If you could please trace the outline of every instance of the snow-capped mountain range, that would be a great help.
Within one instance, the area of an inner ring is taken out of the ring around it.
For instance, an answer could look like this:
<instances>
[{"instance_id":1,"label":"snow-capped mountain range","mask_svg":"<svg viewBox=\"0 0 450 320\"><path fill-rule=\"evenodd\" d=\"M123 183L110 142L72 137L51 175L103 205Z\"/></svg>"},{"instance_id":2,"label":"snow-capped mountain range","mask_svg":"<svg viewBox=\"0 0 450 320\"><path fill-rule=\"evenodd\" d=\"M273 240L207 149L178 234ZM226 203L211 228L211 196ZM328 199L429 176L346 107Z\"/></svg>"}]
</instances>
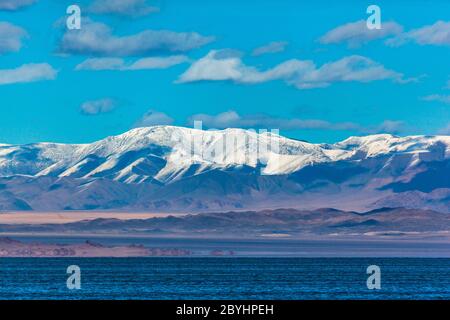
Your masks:
<instances>
[{"instance_id":1,"label":"snow-capped mountain range","mask_svg":"<svg viewBox=\"0 0 450 320\"><path fill-rule=\"evenodd\" d=\"M220 131L206 131L170 126L156 126L134 129L121 135L111 137L89 144L67 144L45 143L22 145L0 144L0 210L80 210L99 209L141 211L204 211L212 210L286 207L307 208L331 207L349 210L366 210L381 207L408 207L450 212L450 136L420 136L398 137L386 134L350 138L335 144L315 144L286 138L273 133L261 133L240 129L228 129Z\"/></svg>"}]
</instances>

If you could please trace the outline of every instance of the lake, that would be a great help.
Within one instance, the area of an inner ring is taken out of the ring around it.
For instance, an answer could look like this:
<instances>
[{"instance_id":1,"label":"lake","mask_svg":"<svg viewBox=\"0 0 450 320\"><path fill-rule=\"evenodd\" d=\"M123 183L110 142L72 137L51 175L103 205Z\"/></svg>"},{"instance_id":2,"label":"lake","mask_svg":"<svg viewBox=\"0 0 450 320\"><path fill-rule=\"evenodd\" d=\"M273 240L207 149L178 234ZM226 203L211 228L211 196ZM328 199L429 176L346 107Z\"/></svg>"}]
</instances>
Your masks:
<instances>
[{"instance_id":1,"label":"lake","mask_svg":"<svg viewBox=\"0 0 450 320\"><path fill-rule=\"evenodd\" d=\"M0 259L0 299L281 299L285 300L296 299L450 299L450 259L446 258L263 258L241 257L189 257L185 258L8 258ZM66 286L67 275L66 270L69 265L78 265L81 269L81 290L69 290ZM370 265L378 265L381 269L381 290L369 290L366 285L367 276L366 269Z\"/></svg>"}]
</instances>

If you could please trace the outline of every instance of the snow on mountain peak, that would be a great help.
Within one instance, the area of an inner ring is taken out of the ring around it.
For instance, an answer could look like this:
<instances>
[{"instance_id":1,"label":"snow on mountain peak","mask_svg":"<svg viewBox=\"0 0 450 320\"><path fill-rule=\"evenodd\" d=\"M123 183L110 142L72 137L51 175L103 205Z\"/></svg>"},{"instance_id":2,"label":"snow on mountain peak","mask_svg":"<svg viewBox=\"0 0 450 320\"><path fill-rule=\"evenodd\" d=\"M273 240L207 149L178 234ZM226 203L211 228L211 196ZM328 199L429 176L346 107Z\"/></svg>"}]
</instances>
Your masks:
<instances>
[{"instance_id":1,"label":"snow on mountain peak","mask_svg":"<svg viewBox=\"0 0 450 320\"><path fill-rule=\"evenodd\" d=\"M189 175L194 175L210 170L248 167L261 170L260 174L271 175L288 174L314 164L400 153L435 153L440 157L450 157L450 136L421 136L399 137L387 134L383 134L360 137L352 137L335 144L315 144L286 138L272 132L258 132L241 129L231 129L208 131L172 126L153 126L136 128L117 136L113 136L88 144L71 145L48 143L25 145L0 145L0 176L20 174L39 176L50 176L88 178L105 177L126 182L138 182L152 179L167 182Z\"/></svg>"},{"instance_id":2,"label":"snow on mountain peak","mask_svg":"<svg viewBox=\"0 0 450 320\"><path fill-rule=\"evenodd\" d=\"M428 153L433 146L441 144L446 151L447 156L450 152L450 136L414 136L400 137L389 134L377 134L379 135L374 135L358 137L351 137L341 142L335 144L336 148L341 148L347 150L353 150L366 153L368 157L372 157L383 154L396 153Z\"/></svg>"}]
</instances>

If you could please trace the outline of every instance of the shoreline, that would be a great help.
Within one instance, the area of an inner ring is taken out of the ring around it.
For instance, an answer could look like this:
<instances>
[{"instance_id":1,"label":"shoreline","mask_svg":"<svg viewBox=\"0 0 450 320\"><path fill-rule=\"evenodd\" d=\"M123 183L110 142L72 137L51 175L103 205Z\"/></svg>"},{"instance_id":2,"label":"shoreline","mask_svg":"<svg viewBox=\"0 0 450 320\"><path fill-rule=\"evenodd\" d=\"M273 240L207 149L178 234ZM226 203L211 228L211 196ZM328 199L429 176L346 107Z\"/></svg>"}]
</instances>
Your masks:
<instances>
[{"instance_id":1,"label":"shoreline","mask_svg":"<svg viewBox=\"0 0 450 320\"><path fill-rule=\"evenodd\" d=\"M32 247L36 245L68 247L88 243L93 243L98 247L106 248L99 257L109 257L117 255L116 250L123 256L129 257L136 256L131 249L141 248L146 250L137 256L179 256L179 254L164 254L173 250L186 253L185 256L194 257L225 257L229 256L236 257L251 257L284 258L294 257L301 258L414 258L450 258L449 241L416 241L368 240L342 239L338 240L334 239L285 240L275 239L217 239L205 238L201 239L183 238L127 237L101 237L77 236L71 237L66 235L61 237L53 236L41 237L43 236L24 235L26 236L14 236L12 240L21 242L26 246ZM150 254L148 250L156 250Z\"/></svg>"},{"instance_id":2,"label":"shoreline","mask_svg":"<svg viewBox=\"0 0 450 320\"><path fill-rule=\"evenodd\" d=\"M179 217L187 215L186 213L155 213L133 212L103 211L58 211L52 212L18 211L9 211L7 212L0 212L0 224L20 225L21 224L37 225L48 224L63 224L84 221L90 221L98 219L104 219L133 220L141 220L159 217L163 218L164 217L175 216Z\"/></svg>"},{"instance_id":3,"label":"shoreline","mask_svg":"<svg viewBox=\"0 0 450 320\"><path fill-rule=\"evenodd\" d=\"M0 238L0 258L109 258L113 257L120 258L137 257L160 256L181 256L190 254L188 250L172 249L149 248L142 245L134 245L108 246L87 240L83 243L65 244L34 242L29 243L20 241L10 238Z\"/></svg>"}]
</instances>

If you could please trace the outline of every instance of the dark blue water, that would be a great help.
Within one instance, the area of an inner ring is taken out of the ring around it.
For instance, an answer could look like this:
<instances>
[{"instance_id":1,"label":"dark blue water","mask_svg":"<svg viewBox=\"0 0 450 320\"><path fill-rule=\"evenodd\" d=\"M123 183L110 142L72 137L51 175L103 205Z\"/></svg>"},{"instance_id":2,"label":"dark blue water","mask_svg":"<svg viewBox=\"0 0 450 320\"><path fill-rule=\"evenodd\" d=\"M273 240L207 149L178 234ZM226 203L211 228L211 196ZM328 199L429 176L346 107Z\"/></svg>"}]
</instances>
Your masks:
<instances>
[{"instance_id":1,"label":"dark blue water","mask_svg":"<svg viewBox=\"0 0 450 320\"><path fill-rule=\"evenodd\" d=\"M450 259L382 258L235 258L127 258L115 259L95 258L39 259L5 258L0 260L0 299L450 299ZM70 291L66 286L66 270L69 265L78 265L81 269L81 290ZM368 290L366 284L367 277L366 267L373 264L378 265L381 269L381 290Z\"/></svg>"}]
</instances>

